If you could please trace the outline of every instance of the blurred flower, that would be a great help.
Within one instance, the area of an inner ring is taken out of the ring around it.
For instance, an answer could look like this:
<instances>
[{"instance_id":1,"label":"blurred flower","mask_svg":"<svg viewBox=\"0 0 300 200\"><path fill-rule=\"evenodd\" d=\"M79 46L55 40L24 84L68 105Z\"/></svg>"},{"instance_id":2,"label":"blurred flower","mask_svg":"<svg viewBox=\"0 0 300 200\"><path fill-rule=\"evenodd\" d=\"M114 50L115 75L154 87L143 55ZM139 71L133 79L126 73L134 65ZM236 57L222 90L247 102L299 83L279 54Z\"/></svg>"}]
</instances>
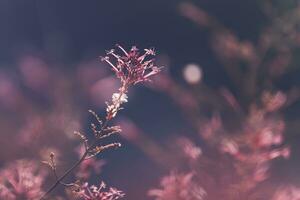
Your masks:
<instances>
[{"instance_id":1,"label":"blurred flower","mask_svg":"<svg viewBox=\"0 0 300 200\"><path fill-rule=\"evenodd\" d=\"M262 101L266 110L270 112L271 112L275 111L279 109L283 106L287 99L286 95L283 93L279 91L274 94L273 94L269 92L265 91L262 95Z\"/></svg>"},{"instance_id":2,"label":"blurred flower","mask_svg":"<svg viewBox=\"0 0 300 200\"><path fill-rule=\"evenodd\" d=\"M187 138L183 137L182 137L177 140L177 141L179 145L183 150L183 151L187 157L193 160L196 160L201 156L202 152L201 148L200 148L193 143L192 141Z\"/></svg>"},{"instance_id":3,"label":"blurred flower","mask_svg":"<svg viewBox=\"0 0 300 200\"><path fill-rule=\"evenodd\" d=\"M273 200L299 200L300 198L300 188L291 185L287 185L287 186L280 187L280 188L276 190L274 195L272 199Z\"/></svg>"},{"instance_id":4,"label":"blurred flower","mask_svg":"<svg viewBox=\"0 0 300 200\"><path fill-rule=\"evenodd\" d=\"M264 181L264 180L268 178L268 173L270 166L270 164L265 162L258 164L254 170L253 177L254 180L258 182Z\"/></svg>"},{"instance_id":5,"label":"blurred flower","mask_svg":"<svg viewBox=\"0 0 300 200\"><path fill-rule=\"evenodd\" d=\"M8 165L0 171L0 195L1 199L10 200L17 200L22 199L31 200L35 200L39 199L43 192L42 188L42 184L44 183L47 173L43 170L39 168L39 166L35 162L27 160L18 160Z\"/></svg>"},{"instance_id":6,"label":"blurred flower","mask_svg":"<svg viewBox=\"0 0 300 200\"><path fill-rule=\"evenodd\" d=\"M173 172L168 176L164 177L161 181L161 183L162 189L153 189L148 192L149 195L155 197L155 200L204 200L206 195L206 191L200 186L195 182L193 180L194 173L184 173L180 174Z\"/></svg>"},{"instance_id":7,"label":"blurred flower","mask_svg":"<svg viewBox=\"0 0 300 200\"><path fill-rule=\"evenodd\" d=\"M220 148L222 149L220 149L223 153L227 153L231 155L235 155L239 153L239 148L237 144L232 140L226 139L225 139L221 142L221 146Z\"/></svg>"},{"instance_id":8,"label":"blurred flower","mask_svg":"<svg viewBox=\"0 0 300 200\"><path fill-rule=\"evenodd\" d=\"M260 147L269 147L273 145L277 145L282 143L283 139L281 134L274 134L274 132L269 128L271 127L264 127L257 136L256 141L257 139L256 144Z\"/></svg>"}]
</instances>

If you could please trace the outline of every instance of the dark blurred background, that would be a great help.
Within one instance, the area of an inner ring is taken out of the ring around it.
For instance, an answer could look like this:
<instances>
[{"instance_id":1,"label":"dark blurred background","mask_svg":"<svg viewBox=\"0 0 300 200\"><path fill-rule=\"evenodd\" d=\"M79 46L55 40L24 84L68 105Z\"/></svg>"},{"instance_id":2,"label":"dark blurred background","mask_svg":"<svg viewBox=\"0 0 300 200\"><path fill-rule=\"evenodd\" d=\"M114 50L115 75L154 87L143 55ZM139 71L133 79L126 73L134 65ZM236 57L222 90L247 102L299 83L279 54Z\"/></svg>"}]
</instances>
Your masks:
<instances>
[{"instance_id":1,"label":"dark blurred background","mask_svg":"<svg viewBox=\"0 0 300 200\"><path fill-rule=\"evenodd\" d=\"M116 43L120 44L127 49L134 45L141 49L155 47L158 55L157 63L165 66L163 71L168 74L183 87L188 87L182 73L184 68L187 64L194 63L201 67L203 75L201 82L216 91L222 87L228 88L235 94L239 93L219 60L211 48L211 32L195 23L180 13L179 5L187 1L174 0L122 0L93 0L85 1L75 0L71 1L53 0L0 0L0 71L2 75L0 79L10 79L31 104L37 105L39 111L51 112L54 106L49 93L43 92L44 88L35 90L23 83L27 76L31 79L35 79L35 75L24 76L22 65L24 58L36 58L65 81L66 91L58 91L57 101L64 102L60 111L65 111L66 106L73 105L70 109L75 112L82 129L88 132L88 125L92 119L85 110L93 109L101 115L104 111L104 101L96 103L84 90L80 84L75 82L72 86L68 86L68 78L79 81L84 74L79 71L81 65L92 65L93 69L99 67L100 72L96 70L92 80L100 79L111 74L108 66L99 61L99 56L104 55L106 50L113 48ZM130 91L129 100L120 114L119 120L130 119L139 127L145 136L155 141L158 146L166 145L167 138L182 134L191 135L197 131L192 129L186 119L185 115L180 112L176 104L168 95L148 87L138 86ZM126 199L147 199L147 191L151 188L157 186L162 175L168 173L170 167L161 165L139 148L145 144L137 145L123 138L113 138L122 141L123 147L115 151L105 153L102 157L107 161L100 175L91 179L95 184L99 179L126 192ZM197 0L187 2L204 10L216 19L225 27L231 30L241 40L245 40L255 43L259 40L259 34L270 21L263 11L263 3L259 0L228 0L224 1L214 0ZM290 161L277 161L277 173L283 173L297 183L300 177L296 175L300 164L296 155L300 155L298 146L299 142L298 123L300 104L297 100L283 113L285 119L290 120L292 125L287 125L287 143L291 144L293 152ZM23 109L1 106L2 131L3 137L15 135L9 131L23 129L22 126L31 108ZM285 73L281 78L275 81L276 88L286 91L293 86L299 87L300 76L298 64L292 67L291 73ZM29 147L21 147L10 153L5 148L16 143L15 139L3 139L2 144L0 161L2 165L11 160L25 156ZM77 141L67 142L68 138L63 138L59 141L65 149L59 149L59 151L72 153L73 145ZM297 1L275 1L282 10L293 8ZM74 161L75 157L65 159L65 166ZM48 139L55 143L59 137L50 135ZM20 96L16 95L4 105L15 105L11 101ZM44 143L36 144L36 149L42 149ZM55 79L50 79L50 85L56 86ZM50 87L53 93L60 88ZM113 92L109 93L104 97L109 98ZM68 131L73 131L73 125ZM109 87L116 88L109 83ZM185 98L179 94L178 98ZM69 117L73 117L72 111ZM54 128L57 124L51 124ZM34 151L28 155L34 155ZM198 140L199 145L203 142ZM5 98L7 93L3 92ZM40 84L42 81L33 84Z\"/></svg>"}]
</instances>

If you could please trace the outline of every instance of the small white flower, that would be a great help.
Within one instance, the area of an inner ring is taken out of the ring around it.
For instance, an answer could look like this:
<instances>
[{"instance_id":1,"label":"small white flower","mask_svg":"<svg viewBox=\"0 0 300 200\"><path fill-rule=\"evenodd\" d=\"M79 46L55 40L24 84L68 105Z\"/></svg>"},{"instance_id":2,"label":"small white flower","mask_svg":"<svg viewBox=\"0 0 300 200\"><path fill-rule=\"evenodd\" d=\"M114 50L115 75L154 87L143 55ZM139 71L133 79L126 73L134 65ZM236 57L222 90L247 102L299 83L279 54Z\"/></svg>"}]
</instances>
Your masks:
<instances>
[{"instance_id":1,"label":"small white flower","mask_svg":"<svg viewBox=\"0 0 300 200\"><path fill-rule=\"evenodd\" d=\"M127 99L128 97L125 93L119 94L121 93L114 93L112 96L112 100L113 104L118 105L116 104L121 104L129 101Z\"/></svg>"}]
</instances>

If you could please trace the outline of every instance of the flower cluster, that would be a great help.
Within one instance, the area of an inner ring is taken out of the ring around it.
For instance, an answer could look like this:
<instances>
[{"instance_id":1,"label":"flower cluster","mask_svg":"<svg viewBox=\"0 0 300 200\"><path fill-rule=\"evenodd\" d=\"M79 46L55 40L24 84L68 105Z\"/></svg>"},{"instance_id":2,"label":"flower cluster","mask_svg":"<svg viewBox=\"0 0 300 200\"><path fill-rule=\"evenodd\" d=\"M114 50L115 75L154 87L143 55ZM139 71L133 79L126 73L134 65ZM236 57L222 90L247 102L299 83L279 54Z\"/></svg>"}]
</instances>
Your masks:
<instances>
[{"instance_id":1,"label":"flower cluster","mask_svg":"<svg viewBox=\"0 0 300 200\"><path fill-rule=\"evenodd\" d=\"M300 199L300 190L299 188L292 185L286 185L288 186L281 187L276 191L272 199L273 200L296 200Z\"/></svg>"},{"instance_id":2,"label":"flower cluster","mask_svg":"<svg viewBox=\"0 0 300 200\"><path fill-rule=\"evenodd\" d=\"M47 173L43 170L39 169L39 166L35 162L27 160L18 160L8 165L7 167L0 171L0 199L12 200L25 199L38 200L42 193L43 193L42 186L45 180Z\"/></svg>"},{"instance_id":3,"label":"flower cluster","mask_svg":"<svg viewBox=\"0 0 300 200\"><path fill-rule=\"evenodd\" d=\"M119 45L115 45L123 52L123 56L117 54L114 49L107 51L107 56L103 57L102 56L102 60L108 63L112 68L112 69L116 74L118 78L120 78L123 84L134 84L145 81L149 80L149 76L150 77L156 74L160 71L160 68L154 65L154 59L146 60L147 56L154 56L156 52L152 49L144 49L145 53L142 55L140 55L139 50L134 45L128 53L124 48ZM116 64L113 64L109 57L114 57L116 60Z\"/></svg>"},{"instance_id":4,"label":"flower cluster","mask_svg":"<svg viewBox=\"0 0 300 200\"><path fill-rule=\"evenodd\" d=\"M115 45L123 52L123 56L117 54L114 49L107 51L107 56L101 58L101 60L107 62L112 68L116 75L121 81L122 86L119 88L119 92L112 95L112 104L107 103L107 110L106 108L107 114L106 119L109 120L115 117L117 113L121 108L121 104L127 102L127 91L129 86L141 82L149 81L150 77L160 72L161 68L154 65L154 59L147 59L148 56L155 56L155 51L152 49L144 49L144 54L140 55L139 50L134 45L128 53L124 48L119 45ZM116 60L115 64L110 58L114 58Z\"/></svg>"},{"instance_id":5,"label":"flower cluster","mask_svg":"<svg viewBox=\"0 0 300 200\"><path fill-rule=\"evenodd\" d=\"M81 185L75 185L71 195L72 196L85 200L116 200L121 198L124 197L124 193L123 192L111 187L107 189L106 184L103 182L102 181L98 187L94 185L89 186L88 183L85 183Z\"/></svg>"},{"instance_id":6,"label":"flower cluster","mask_svg":"<svg viewBox=\"0 0 300 200\"><path fill-rule=\"evenodd\" d=\"M153 189L149 191L149 196L154 196L156 200L204 200L206 195L206 191L196 182L193 180L194 174L192 173L183 173L181 174L173 172L168 176L164 177L161 181L161 183L162 189Z\"/></svg>"}]
</instances>

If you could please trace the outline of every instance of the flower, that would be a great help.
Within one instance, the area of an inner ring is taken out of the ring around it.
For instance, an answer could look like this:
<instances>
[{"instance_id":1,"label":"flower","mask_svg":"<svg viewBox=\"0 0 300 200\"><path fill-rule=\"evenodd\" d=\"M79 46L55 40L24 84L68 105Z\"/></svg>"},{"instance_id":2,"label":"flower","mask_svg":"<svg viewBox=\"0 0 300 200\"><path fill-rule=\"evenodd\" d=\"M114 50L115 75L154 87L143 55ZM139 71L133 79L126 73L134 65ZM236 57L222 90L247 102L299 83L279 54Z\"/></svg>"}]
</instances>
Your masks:
<instances>
[{"instance_id":1,"label":"flower","mask_svg":"<svg viewBox=\"0 0 300 200\"><path fill-rule=\"evenodd\" d=\"M145 60L149 56L155 56L155 52L154 49L144 49L144 54L140 56L139 50L134 45L128 53L124 48L119 45L115 45L123 52L123 56L117 54L114 49L107 51L107 56L101 58L101 60L107 62L112 68L112 69L116 74L118 78L120 78L122 83L127 85L134 84L145 81L148 81L150 77L160 72L160 68L154 65L154 59ZM111 57L115 58L116 62L115 64L111 61Z\"/></svg>"},{"instance_id":2,"label":"flower","mask_svg":"<svg viewBox=\"0 0 300 200\"><path fill-rule=\"evenodd\" d=\"M112 102L115 104L120 104L128 102L127 98L129 97L124 93L114 93L112 96Z\"/></svg>"},{"instance_id":3,"label":"flower","mask_svg":"<svg viewBox=\"0 0 300 200\"><path fill-rule=\"evenodd\" d=\"M81 185L77 185L73 187L72 194L73 196L78 197L81 199L86 200L116 200L121 198L124 197L124 193L121 191L115 188L109 187L111 188L106 189L106 184L103 182L102 181L98 187L94 185L89 186L88 183L85 183Z\"/></svg>"},{"instance_id":4,"label":"flower","mask_svg":"<svg viewBox=\"0 0 300 200\"><path fill-rule=\"evenodd\" d=\"M155 200L201 200L205 199L206 193L206 191L193 180L194 174L192 173L183 173L181 174L173 172L168 176L164 177L161 182L162 189L153 189L148 192L149 195L155 197Z\"/></svg>"},{"instance_id":5,"label":"flower","mask_svg":"<svg viewBox=\"0 0 300 200\"><path fill-rule=\"evenodd\" d=\"M0 171L0 199L12 200L23 199L38 200L42 193L43 193L42 186L43 183L47 174L46 171L39 169L38 165L35 162L27 160L18 160L10 164L5 168Z\"/></svg>"},{"instance_id":6,"label":"flower","mask_svg":"<svg viewBox=\"0 0 300 200\"><path fill-rule=\"evenodd\" d=\"M275 192L274 196L273 196L272 200L296 200L300 199L300 191L299 187L297 187L292 185L288 185L277 189Z\"/></svg>"},{"instance_id":7,"label":"flower","mask_svg":"<svg viewBox=\"0 0 300 200\"><path fill-rule=\"evenodd\" d=\"M184 153L186 157L191 159L192 160L196 160L201 156L202 152L201 148L195 145L192 141L187 138L183 137L182 137L177 140L178 145L182 148Z\"/></svg>"},{"instance_id":8,"label":"flower","mask_svg":"<svg viewBox=\"0 0 300 200\"><path fill-rule=\"evenodd\" d=\"M114 49L106 52L107 56L101 58L101 60L107 62L112 68L116 75L121 81L122 85L119 89L119 92L112 95L112 104L107 103L106 111L107 113L106 119L110 120L115 117L117 113L121 108L121 104L127 102L127 92L129 85L136 84L140 82L149 81L149 77L150 77L160 72L160 68L154 65L154 59L147 59L148 56L155 56L155 52L154 49L144 49L144 54L140 56L139 50L134 45L128 53L124 48L119 45L116 45L124 55L118 55ZM112 58L114 58L116 62L113 64Z\"/></svg>"}]
</instances>

